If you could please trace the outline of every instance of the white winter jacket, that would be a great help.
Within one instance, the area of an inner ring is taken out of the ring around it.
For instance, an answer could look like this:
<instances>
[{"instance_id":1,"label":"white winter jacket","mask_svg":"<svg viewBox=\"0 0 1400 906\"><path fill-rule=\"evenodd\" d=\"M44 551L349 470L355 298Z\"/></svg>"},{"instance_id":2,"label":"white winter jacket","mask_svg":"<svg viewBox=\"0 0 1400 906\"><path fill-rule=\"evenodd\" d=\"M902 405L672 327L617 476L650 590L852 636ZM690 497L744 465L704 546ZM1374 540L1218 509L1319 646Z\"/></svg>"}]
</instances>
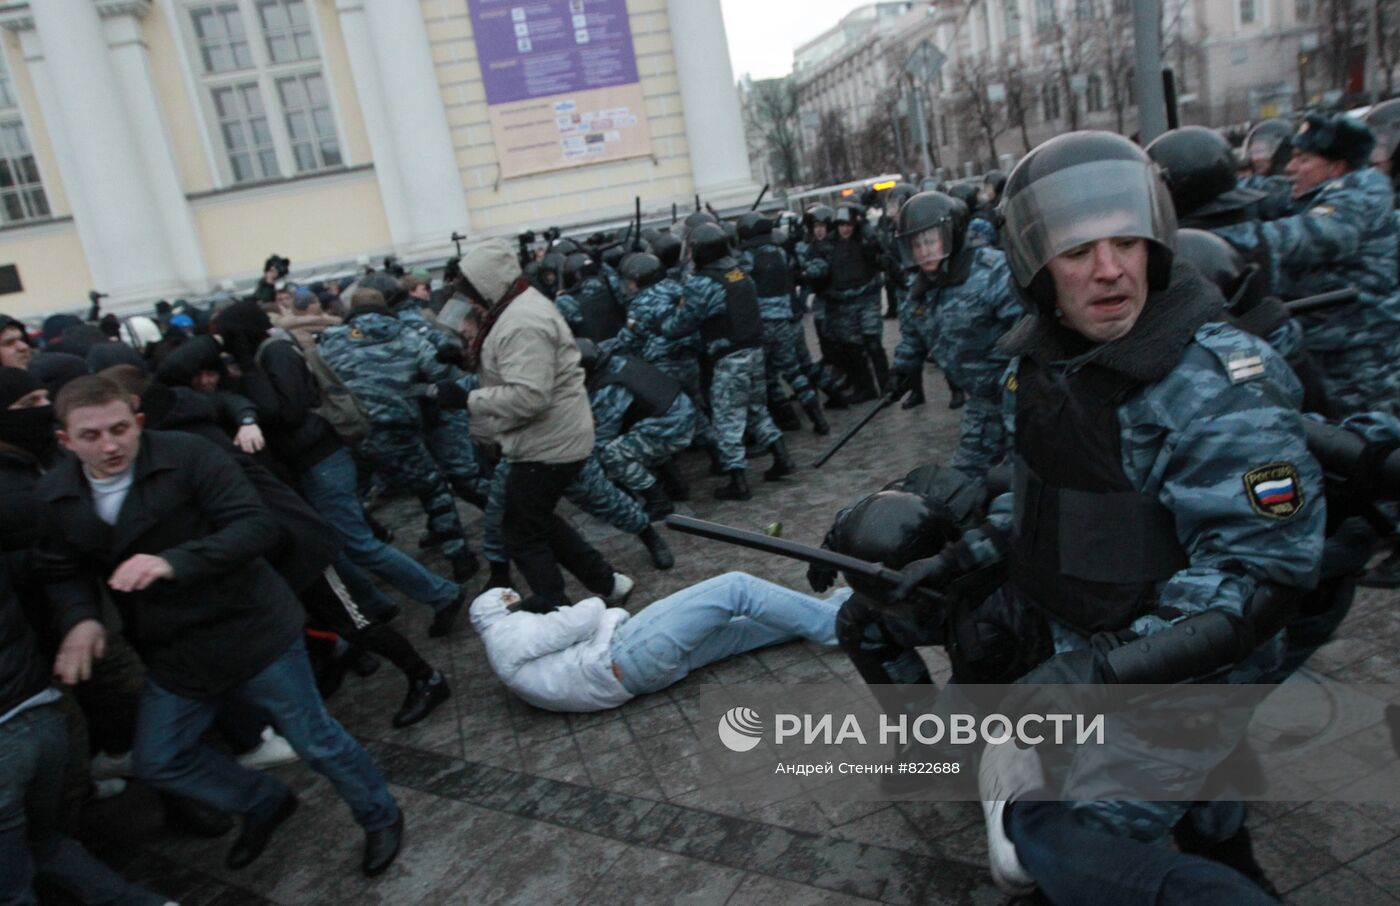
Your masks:
<instances>
[{"instance_id":1,"label":"white winter jacket","mask_svg":"<svg viewBox=\"0 0 1400 906\"><path fill-rule=\"evenodd\" d=\"M479 596L470 607L471 623L484 642L489 663L506 686L530 704L543 709L564 712L589 712L614 708L633 698L613 673L612 641L618 627L630 617L622 608L609 608L596 596L546 614L507 610L503 599L508 589L492 589Z\"/></svg>"}]
</instances>

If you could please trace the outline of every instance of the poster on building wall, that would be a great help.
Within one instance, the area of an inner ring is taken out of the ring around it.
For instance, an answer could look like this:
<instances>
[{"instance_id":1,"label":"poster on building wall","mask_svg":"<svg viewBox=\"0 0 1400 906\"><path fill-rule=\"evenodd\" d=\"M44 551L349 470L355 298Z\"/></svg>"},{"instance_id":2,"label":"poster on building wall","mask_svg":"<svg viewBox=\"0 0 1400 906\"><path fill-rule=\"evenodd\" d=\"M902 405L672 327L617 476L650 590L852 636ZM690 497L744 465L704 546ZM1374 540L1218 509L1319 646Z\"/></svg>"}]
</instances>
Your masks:
<instances>
[{"instance_id":1,"label":"poster on building wall","mask_svg":"<svg viewBox=\"0 0 1400 906\"><path fill-rule=\"evenodd\" d=\"M651 154L650 136L625 0L467 0L502 177L508 178Z\"/></svg>"}]
</instances>

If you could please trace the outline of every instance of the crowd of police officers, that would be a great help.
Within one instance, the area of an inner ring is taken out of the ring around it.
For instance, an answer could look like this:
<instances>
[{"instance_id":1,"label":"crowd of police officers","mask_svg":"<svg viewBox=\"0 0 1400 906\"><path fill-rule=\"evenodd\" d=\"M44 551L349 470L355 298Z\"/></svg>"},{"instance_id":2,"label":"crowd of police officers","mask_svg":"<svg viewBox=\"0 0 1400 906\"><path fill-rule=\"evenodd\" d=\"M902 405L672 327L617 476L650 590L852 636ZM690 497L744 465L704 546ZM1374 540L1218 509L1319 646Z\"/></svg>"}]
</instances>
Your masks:
<instances>
[{"instance_id":1,"label":"crowd of police officers","mask_svg":"<svg viewBox=\"0 0 1400 906\"><path fill-rule=\"evenodd\" d=\"M1325 112L1259 124L1238 149L1218 132L1194 126L1169 132L1144 149L1108 132L1067 133L1033 150L1013 171L920 193L904 182L862 199L775 214L750 212L729 223L699 211L667 231L641 230L638 242L557 240L522 257L527 278L555 301L585 347L592 380L626 387L631 424L662 415L680 397L691 404L693 444L710 454L720 499L747 499L746 447L772 452L768 481L794 472L781 432L801 428L795 402L818 435L830 431L824 411L872 402L924 405L923 366L936 363L964 417L952 462L921 468L839 512L823 546L903 571L897 588L847 574L856 591L837 621L841 644L887 708L911 708L909 697L881 697L881 688L925 687L914 708L936 708L939 698L917 646L946 645L957 683L1279 683L1331 636L1349 610L1358 584L1400 586L1400 555L1366 567L1394 544L1400 374L1400 238L1394 194L1400 185L1400 100L1375 107L1364 120ZM1030 801L1073 766L1040 764L1034 750L988 746L979 771L993 875L1003 890L1065 902L1273 902L1277 894L1255 860L1239 802ZM687 491L669 459L687 442L678 436L648 444L629 483L656 517ZM882 344L882 318L898 317L901 338L891 358ZM831 587L837 572L816 562L808 573L815 590ZM1239 735L1222 741L1225 755L1248 748ZM812 317L818 354L808 349L806 317Z\"/></svg>"}]
</instances>

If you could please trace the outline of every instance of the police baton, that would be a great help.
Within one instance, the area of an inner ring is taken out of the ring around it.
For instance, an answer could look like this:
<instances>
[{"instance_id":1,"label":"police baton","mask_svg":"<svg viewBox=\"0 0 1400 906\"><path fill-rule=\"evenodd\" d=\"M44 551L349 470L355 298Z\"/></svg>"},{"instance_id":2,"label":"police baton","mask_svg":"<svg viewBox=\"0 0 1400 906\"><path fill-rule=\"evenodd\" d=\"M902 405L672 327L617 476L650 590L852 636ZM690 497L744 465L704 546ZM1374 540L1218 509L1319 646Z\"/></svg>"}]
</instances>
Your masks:
<instances>
[{"instance_id":1,"label":"police baton","mask_svg":"<svg viewBox=\"0 0 1400 906\"><path fill-rule=\"evenodd\" d=\"M750 211L756 211L764 198L770 189L770 184L766 183L765 184L751 207Z\"/></svg>"},{"instance_id":2,"label":"police baton","mask_svg":"<svg viewBox=\"0 0 1400 906\"><path fill-rule=\"evenodd\" d=\"M840 554L830 550L768 535L673 513L665 518L666 527L683 533L776 555L863 576L895 588L902 580L901 573L879 564Z\"/></svg>"},{"instance_id":3,"label":"police baton","mask_svg":"<svg viewBox=\"0 0 1400 906\"><path fill-rule=\"evenodd\" d=\"M1385 451L1385 447L1373 447L1361 435L1340 426L1305 420L1304 425L1309 450L1322 466L1327 476L1344 484L1355 481L1363 489L1362 496L1382 500L1400 500L1400 450Z\"/></svg>"},{"instance_id":4,"label":"police baton","mask_svg":"<svg viewBox=\"0 0 1400 906\"><path fill-rule=\"evenodd\" d=\"M887 396L867 413L861 420L848 430L828 449L814 462L812 468L820 468L857 433L880 412L892 405L896 400Z\"/></svg>"},{"instance_id":5,"label":"police baton","mask_svg":"<svg viewBox=\"0 0 1400 906\"><path fill-rule=\"evenodd\" d=\"M1356 302L1359 296L1358 290L1353 286L1342 289L1289 301L1282 303L1291 315L1295 316L1306 313L1311 313L1338 307Z\"/></svg>"}]
</instances>

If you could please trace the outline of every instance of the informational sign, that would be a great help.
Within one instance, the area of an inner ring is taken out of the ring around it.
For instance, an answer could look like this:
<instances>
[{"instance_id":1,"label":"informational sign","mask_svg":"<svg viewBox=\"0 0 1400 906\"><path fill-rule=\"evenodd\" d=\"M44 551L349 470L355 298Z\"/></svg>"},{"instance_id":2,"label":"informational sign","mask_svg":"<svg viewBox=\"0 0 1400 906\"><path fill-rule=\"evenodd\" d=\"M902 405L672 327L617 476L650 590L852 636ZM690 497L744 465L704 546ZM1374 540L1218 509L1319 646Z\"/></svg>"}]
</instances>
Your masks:
<instances>
[{"instance_id":1,"label":"informational sign","mask_svg":"<svg viewBox=\"0 0 1400 906\"><path fill-rule=\"evenodd\" d=\"M651 154L650 137L625 0L467 0L503 179Z\"/></svg>"}]
</instances>

